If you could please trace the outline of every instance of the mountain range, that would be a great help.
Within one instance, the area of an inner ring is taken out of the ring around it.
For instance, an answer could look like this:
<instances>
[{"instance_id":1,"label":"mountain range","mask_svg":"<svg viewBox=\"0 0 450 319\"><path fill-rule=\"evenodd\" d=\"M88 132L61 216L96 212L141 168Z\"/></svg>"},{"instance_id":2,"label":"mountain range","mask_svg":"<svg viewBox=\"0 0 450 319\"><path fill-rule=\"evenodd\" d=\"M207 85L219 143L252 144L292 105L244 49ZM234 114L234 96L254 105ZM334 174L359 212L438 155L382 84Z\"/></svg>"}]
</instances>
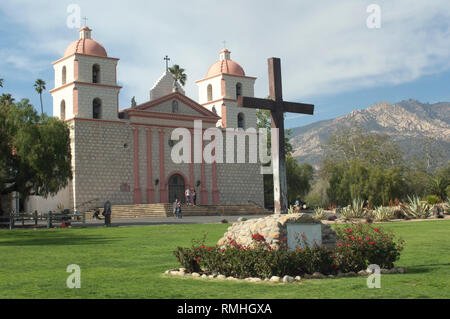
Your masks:
<instances>
[{"instance_id":1,"label":"mountain range","mask_svg":"<svg viewBox=\"0 0 450 319\"><path fill-rule=\"evenodd\" d=\"M407 161L416 158L420 158L427 153L433 156L434 165L448 161L450 157L450 102L441 102L432 104L424 103L414 100L408 100L392 104L388 102L381 102L361 110L355 110L348 114L332 119L317 122L304 126L291 129L290 142L294 148L293 155L300 163L309 163L317 169L320 165L324 152L322 146L327 143L329 137L334 134L338 128L348 128L355 125L365 128L368 132L383 135L388 135L402 150Z\"/></svg>"}]
</instances>

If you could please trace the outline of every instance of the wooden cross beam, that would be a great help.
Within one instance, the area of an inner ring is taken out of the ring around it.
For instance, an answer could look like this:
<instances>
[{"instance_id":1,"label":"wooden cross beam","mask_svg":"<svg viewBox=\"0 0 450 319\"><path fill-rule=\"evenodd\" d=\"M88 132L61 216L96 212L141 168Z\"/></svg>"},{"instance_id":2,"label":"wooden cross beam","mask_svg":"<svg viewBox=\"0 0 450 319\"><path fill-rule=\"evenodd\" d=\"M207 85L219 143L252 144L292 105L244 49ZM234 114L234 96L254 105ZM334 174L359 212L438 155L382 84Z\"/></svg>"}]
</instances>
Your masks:
<instances>
[{"instance_id":1,"label":"wooden cross beam","mask_svg":"<svg viewBox=\"0 0 450 319\"><path fill-rule=\"evenodd\" d=\"M314 110L314 105L310 104L299 103L283 101L282 96L281 63L279 58L269 58L268 63L270 99L264 99L240 96L238 99L238 106L243 107L270 110L271 116L271 128L278 128L278 147L272 143L272 158L274 189L274 202L275 214L286 213L288 208L287 195L286 167L285 162L285 147L284 124L284 112L307 114L313 114ZM274 142L274 137L271 138Z\"/></svg>"}]
</instances>

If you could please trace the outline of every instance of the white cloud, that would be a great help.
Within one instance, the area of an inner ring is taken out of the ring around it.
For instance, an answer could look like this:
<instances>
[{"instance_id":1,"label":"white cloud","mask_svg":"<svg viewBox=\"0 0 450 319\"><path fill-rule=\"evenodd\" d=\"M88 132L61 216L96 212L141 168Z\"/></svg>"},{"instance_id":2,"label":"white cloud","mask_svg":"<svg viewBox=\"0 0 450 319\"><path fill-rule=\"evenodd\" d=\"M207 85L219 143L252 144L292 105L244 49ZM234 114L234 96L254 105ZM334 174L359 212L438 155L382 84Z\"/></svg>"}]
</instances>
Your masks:
<instances>
[{"instance_id":1,"label":"white cloud","mask_svg":"<svg viewBox=\"0 0 450 319\"><path fill-rule=\"evenodd\" d=\"M410 1L406 0L388 1L375 0L382 8L382 29L367 29L366 24L366 7L375 1L352 0L342 1L246 1L230 0L226 2L200 0L194 1L76 1L81 7L81 14L88 17L88 24L93 30L93 37L103 44L111 56L120 57L118 79L124 87L121 98L126 106L133 95L141 102L148 99L148 90L164 70L163 55L168 54L172 60L186 69L188 76L187 93L191 98L197 99L197 89L194 81L203 77L210 65L217 59L224 39L232 53L232 58L241 64L248 75L257 76L256 96L267 96L267 57L276 56L282 58L283 86L285 98L293 100L306 99L311 96L336 93L367 87L408 82L424 75L450 69L450 4L449 0ZM9 19L26 28L26 36L20 40L20 45L29 48L11 61L18 68L23 67L37 56L47 55L49 70L52 62L61 56L66 46L78 36L76 30L68 30L65 24L67 15L66 8L71 1L3 1L1 10Z\"/></svg>"}]
</instances>

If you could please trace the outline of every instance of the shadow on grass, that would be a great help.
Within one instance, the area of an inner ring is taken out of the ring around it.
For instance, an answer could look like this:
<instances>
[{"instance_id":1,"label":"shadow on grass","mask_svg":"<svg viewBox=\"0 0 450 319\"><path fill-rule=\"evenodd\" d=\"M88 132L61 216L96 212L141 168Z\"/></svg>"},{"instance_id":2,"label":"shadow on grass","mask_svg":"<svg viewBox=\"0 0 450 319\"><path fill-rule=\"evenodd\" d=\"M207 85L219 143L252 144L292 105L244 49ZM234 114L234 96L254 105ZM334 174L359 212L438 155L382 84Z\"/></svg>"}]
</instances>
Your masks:
<instances>
[{"instance_id":1,"label":"shadow on grass","mask_svg":"<svg viewBox=\"0 0 450 319\"><path fill-rule=\"evenodd\" d=\"M18 236L14 236L14 238L4 238L8 239L0 243L1 246L40 246L77 245L107 245L121 240L121 238L109 238L101 236L85 235L63 234L57 233L59 234L40 233L42 234L21 234Z\"/></svg>"},{"instance_id":2,"label":"shadow on grass","mask_svg":"<svg viewBox=\"0 0 450 319\"><path fill-rule=\"evenodd\" d=\"M449 266L450 266L450 263L445 263L441 264L434 264L420 265L416 265L409 267L407 267L407 273L410 274L425 273L433 271L436 267Z\"/></svg>"}]
</instances>

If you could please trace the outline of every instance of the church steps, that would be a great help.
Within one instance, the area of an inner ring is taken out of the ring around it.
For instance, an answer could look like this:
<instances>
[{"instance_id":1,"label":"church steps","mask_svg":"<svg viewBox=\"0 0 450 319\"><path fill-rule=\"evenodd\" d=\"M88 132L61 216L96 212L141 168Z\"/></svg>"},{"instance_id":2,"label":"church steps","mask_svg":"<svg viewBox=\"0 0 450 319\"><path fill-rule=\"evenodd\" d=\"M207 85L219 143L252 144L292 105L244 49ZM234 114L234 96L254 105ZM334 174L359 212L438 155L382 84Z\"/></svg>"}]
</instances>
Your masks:
<instances>
[{"instance_id":1,"label":"church steps","mask_svg":"<svg viewBox=\"0 0 450 319\"><path fill-rule=\"evenodd\" d=\"M244 205L216 205L194 206L190 206L182 205L182 216L211 216L244 215L261 215L272 214L272 212L254 204L248 204ZM122 219L125 218L169 217L173 216L173 204L160 204L147 204L125 205L112 205L112 218Z\"/></svg>"}]
</instances>

